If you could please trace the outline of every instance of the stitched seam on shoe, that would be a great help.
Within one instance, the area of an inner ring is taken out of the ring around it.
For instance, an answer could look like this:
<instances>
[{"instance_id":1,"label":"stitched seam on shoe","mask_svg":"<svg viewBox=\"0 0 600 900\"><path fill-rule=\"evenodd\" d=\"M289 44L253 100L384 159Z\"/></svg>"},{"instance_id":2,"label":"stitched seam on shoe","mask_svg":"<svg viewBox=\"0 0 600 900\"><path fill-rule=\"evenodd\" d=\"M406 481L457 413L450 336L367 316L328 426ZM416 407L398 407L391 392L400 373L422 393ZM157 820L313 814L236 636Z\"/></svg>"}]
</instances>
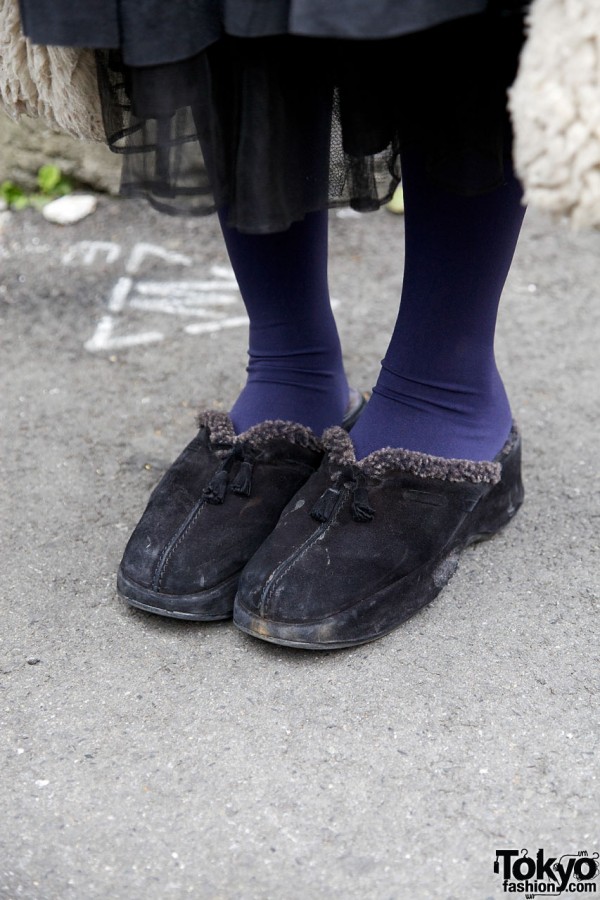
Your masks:
<instances>
[{"instance_id":1,"label":"stitched seam on shoe","mask_svg":"<svg viewBox=\"0 0 600 900\"><path fill-rule=\"evenodd\" d=\"M261 611L264 612L268 599L268 594L272 588L276 587L285 576L306 554L310 548L321 536L325 536L332 526L336 523L346 498L339 500L332 516L326 523L322 523L306 540L303 545L295 551L293 558L289 563L277 576L270 579L261 592ZM286 560L277 567L276 571L285 565Z\"/></svg>"},{"instance_id":2,"label":"stitched seam on shoe","mask_svg":"<svg viewBox=\"0 0 600 900\"><path fill-rule=\"evenodd\" d=\"M185 539L189 530L193 527L206 503L205 499L200 499L185 520L176 534L166 546L163 551L154 569L152 581L153 590L160 591L167 568L171 558L179 546ZM311 473L315 471L310 464L302 462L298 462L299 465L310 470ZM264 465L269 465L273 463L264 463ZM293 464L298 461L292 460Z\"/></svg>"},{"instance_id":3,"label":"stitched seam on shoe","mask_svg":"<svg viewBox=\"0 0 600 900\"><path fill-rule=\"evenodd\" d=\"M193 526L206 502L202 499L200 499L180 528L176 535L165 547L155 568L152 581L154 590L160 592L165 572L171 557L177 548L184 539L188 530Z\"/></svg>"},{"instance_id":4,"label":"stitched seam on shoe","mask_svg":"<svg viewBox=\"0 0 600 900\"><path fill-rule=\"evenodd\" d=\"M429 566L434 573L439 565L456 553L460 556L469 546L469 542L460 536L461 528L459 525L446 544L442 547L437 555L423 563L423 564L411 572L397 578L389 584L383 586L372 596L376 596L380 593L403 581L407 577L415 576ZM364 604L366 598L362 597L348 607L344 607L343 611L348 612ZM331 613L311 620L309 626L317 623L326 621L332 617ZM269 619L268 614L264 617L276 623L277 620ZM304 623L294 623L294 625L301 625Z\"/></svg>"}]
</instances>

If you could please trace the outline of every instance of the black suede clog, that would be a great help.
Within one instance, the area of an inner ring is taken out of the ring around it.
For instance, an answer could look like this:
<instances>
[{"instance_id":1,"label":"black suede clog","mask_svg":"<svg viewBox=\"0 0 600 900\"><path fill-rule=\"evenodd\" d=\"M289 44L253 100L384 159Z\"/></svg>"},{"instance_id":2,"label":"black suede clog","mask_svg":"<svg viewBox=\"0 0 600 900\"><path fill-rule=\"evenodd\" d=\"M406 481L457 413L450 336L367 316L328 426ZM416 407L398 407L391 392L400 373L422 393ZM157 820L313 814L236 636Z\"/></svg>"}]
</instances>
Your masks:
<instances>
[{"instance_id":1,"label":"black suede clog","mask_svg":"<svg viewBox=\"0 0 600 900\"><path fill-rule=\"evenodd\" d=\"M119 593L132 606L161 615L190 620L215 620L230 617L240 572L275 525L283 507L319 465L322 457L322 446L309 429L290 423L274 421L255 426L237 437L226 413L211 411L200 416L199 432L165 474L151 495L147 508L128 542L118 573L117 585Z\"/></svg>"},{"instance_id":2,"label":"black suede clog","mask_svg":"<svg viewBox=\"0 0 600 900\"><path fill-rule=\"evenodd\" d=\"M123 599L132 606L160 615L196 621L231 618L239 576L245 565L277 523L280 513L294 494L319 466L323 455L322 444L310 429L295 423L279 421L262 422L237 437L227 413L209 410L199 416L199 432L167 471L153 492L146 509L127 545L118 571L117 588ZM366 402L361 394L353 388L343 426L349 429L358 418Z\"/></svg>"},{"instance_id":3,"label":"black suede clog","mask_svg":"<svg viewBox=\"0 0 600 900\"><path fill-rule=\"evenodd\" d=\"M387 634L435 598L454 573L462 550L470 544L494 534L510 521L522 504L521 442L515 426L499 456L492 462L445 459L393 448L376 451L357 463L350 437L338 428L329 429L322 438L328 451L320 468L290 501L276 527L243 571L234 607L234 624L250 635L274 643L305 649L336 649L362 644Z\"/></svg>"}]
</instances>

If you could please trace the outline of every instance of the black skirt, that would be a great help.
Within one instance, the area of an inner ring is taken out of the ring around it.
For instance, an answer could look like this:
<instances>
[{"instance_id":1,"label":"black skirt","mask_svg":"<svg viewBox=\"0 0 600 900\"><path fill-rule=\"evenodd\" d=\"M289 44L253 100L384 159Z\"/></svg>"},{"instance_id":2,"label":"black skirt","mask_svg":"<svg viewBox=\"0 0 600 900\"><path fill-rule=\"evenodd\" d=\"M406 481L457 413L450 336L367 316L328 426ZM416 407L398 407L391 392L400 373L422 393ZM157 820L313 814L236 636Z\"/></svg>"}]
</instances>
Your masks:
<instances>
[{"instance_id":1,"label":"black skirt","mask_svg":"<svg viewBox=\"0 0 600 900\"><path fill-rule=\"evenodd\" d=\"M506 90L515 74L523 33L521 0L286 0L143 0L89 0L74 20L65 0L22 0L23 28L36 42L96 47L107 138L110 148L124 155L122 193L147 197L154 206L166 212L204 214L225 207L230 225L256 234L283 230L310 211L345 204L362 211L376 208L389 199L400 177L400 149L408 143L420 146L432 178L461 193L482 193L502 182L505 157L510 150L505 107Z\"/></svg>"}]
</instances>

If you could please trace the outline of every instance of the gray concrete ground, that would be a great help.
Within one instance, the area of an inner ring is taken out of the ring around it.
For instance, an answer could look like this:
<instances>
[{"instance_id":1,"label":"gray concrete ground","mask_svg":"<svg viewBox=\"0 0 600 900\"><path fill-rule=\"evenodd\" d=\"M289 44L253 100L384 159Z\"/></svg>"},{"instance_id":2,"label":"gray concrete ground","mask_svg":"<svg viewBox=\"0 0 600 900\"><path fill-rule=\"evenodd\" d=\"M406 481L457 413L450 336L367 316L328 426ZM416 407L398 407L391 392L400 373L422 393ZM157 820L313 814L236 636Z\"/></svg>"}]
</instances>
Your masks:
<instances>
[{"instance_id":1,"label":"gray concrete ground","mask_svg":"<svg viewBox=\"0 0 600 900\"><path fill-rule=\"evenodd\" d=\"M388 898L498 900L505 895L501 872L493 872L497 848L556 857L600 850L598 787L598 643L600 483L599 472L600 233L576 234L538 214L529 214L502 308L497 351L525 439L526 504L516 521L495 540L466 552L454 580L432 606L389 637L356 650L314 654L269 646L240 634L229 624L193 625L156 618L127 609L115 594L115 573L125 541L161 472L194 432L195 408L230 402L242 380L246 335L215 221L177 221L150 212L142 205L102 199L97 214L69 230L50 225L32 211L2 217L0 309L2 352L2 562L0 664L0 897L30 900L173 898ZM402 220L385 213L361 218L332 216L332 286L353 384L371 387L392 324L402 271Z\"/></svg>"}]
</instances>

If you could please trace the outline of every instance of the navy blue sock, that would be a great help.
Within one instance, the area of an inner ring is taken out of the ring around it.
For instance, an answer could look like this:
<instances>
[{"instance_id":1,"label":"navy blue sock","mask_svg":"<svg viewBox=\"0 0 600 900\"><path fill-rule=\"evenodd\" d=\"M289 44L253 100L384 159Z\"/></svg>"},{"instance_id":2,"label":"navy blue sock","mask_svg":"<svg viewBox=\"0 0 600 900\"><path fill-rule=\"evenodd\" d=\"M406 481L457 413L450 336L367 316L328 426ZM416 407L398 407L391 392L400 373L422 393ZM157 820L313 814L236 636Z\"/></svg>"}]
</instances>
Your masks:
<instances>
[{"instance_id":1,"label":"navy blue sock","mask_svg":"<svg viewBox=\"0 0 600 900\"><path fill-rule=\"evenodd\" d=\"M473 197L458 196L434 184L426 174L418 151L404 152L402 162L405 204L405 266L401 304L393 335L371 400L352 433L358 459L385 446L400 447L450 458L493 459L509 435L512 420L509 402L494 359L494 335L499 299L510 267L524 214L520 186L510 170L504 185L487 194Z\"/></svg>"},{"instance_id":2,"label":"navy blue sock","mask_svg":"<svg viewBox=\"0 0 600 900\"><path fill-rule=\"evenodd\" d=\"M339 338L330 303L327 272L328 234L327 211L310 214L284 232L262 235L240 233L226 225L226 212L219 215L228 252L250 320L249 361L246 384L229 413L238 433L266 419L283 419L307 425L320 435L324 428L341 422L348 402L348 386L343 365Z\"/></svg>"}]
</instances>

